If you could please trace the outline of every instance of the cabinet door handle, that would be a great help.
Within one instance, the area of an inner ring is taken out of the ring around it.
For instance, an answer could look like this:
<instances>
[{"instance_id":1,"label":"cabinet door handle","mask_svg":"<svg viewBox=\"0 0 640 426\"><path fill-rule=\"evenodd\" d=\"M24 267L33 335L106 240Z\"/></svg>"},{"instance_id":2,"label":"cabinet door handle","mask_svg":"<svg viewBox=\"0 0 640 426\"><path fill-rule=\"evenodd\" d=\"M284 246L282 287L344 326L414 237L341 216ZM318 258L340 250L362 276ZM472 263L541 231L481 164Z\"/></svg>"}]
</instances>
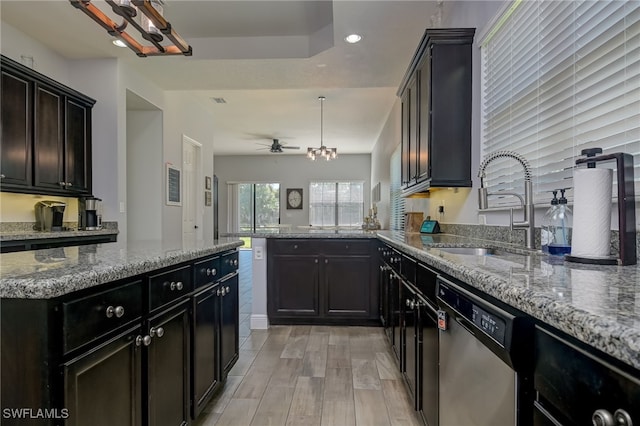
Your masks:
<instances>
[{"instance_id":1,"label":"cabinet door handle","mask_svg":"<svg viewBox=\"0 0 640 426\"><path fill-rule=\"evenodd\" d=\"M58 182L59 186L64 187L66 186L66 183L61 181L62 182Z\"/></svg>"},{"instance_id":2,"label":"cabinet door handle","mask_svg":"<svg viewBox=\"0 0 640 426\"><path fill-rule=\"evenodd\" d=\"M224 297L227 293L225 288L223 286L221 290L220 289L221 293L221 296Z\"/></svg>"},{"instance_id":3,"label":"cabinet door handle","mask_svg":"<svg viewBox=\"0 0 640 426\"><path fill-rule=\"evenodd\" d=\"M314 262L315 263L317 264L318 263L318 259L315 259Z\"/></svg>"},{"instance_id":4,"label":"cabinet door handle","mask_svg":"<svg viewBox=\"0 0 640 426\"><path fill-rule=\"evenodd\" d=\"M120 318L124 315L125 311L123 307L121 306L116 306L115 308L112 306L108 306L105 311L107 318L112 318L115 314L116 318Z\"/></svg>"},{"instance_id":5,"label":"cabinet door handle","mask_svg":"<svg viewBox=\"0 0 640 426\"><path fill-rule=\"evenodd\" d=\"M217 289L216 294L218 296L219 296L223 295L221 290L219 289Z\"/></svg>"},{"instance_id":6,"label":"cabinet door handle","mask_svg":"<svg viewBox=\"0 0 640 426\"><path fill-rule=\"evenodd\" d=\"M142 346L140 345L149 346L151 342L151 338L149 335L143 336L138 335L135 340L136 347L137 346Z\"/></svg>"},{"instance_id":7,"label":"cabinet door handle","mask_svg":"<svg viewBox=\"0 0 640 426\"><path fill-rule=\"evenodd\" d=\"M616 426L633 426L633 422L631 417L629 413L622 409L617 409L614 413L614 422Z\"/></svg>"},{"instance_id":8,"label":"cabinet door handle","mask_svg":"<svg viewBox=\"0 0 640 426\"><path fill-rule=\"evenodd\" d=\"M233 260L233 265L236 266L238 266L238 260L236 259Z\"/></svg>"},{"instance_id":9,"label":"cabinet door handle","mask_svg":"<svg viewBox=\"0 0 640 426\"><path fill-rule=\"evenodd\" d=\"M298 248L298 245L296 244L294 244L293 248L296 249Z\"/></svg>"},{"instance_id":10,"label":"cabinet door handle","mask_svg":"<svg viewBox=\"0 0 640 426\"><path fill-rule=\"evenodd\" d=\"M227 286L225 288L227 294L230 293L230 288L231 287Z\"/></svg>"},{"instance_id":11,"label":"cabinet door handle","mask_svg":"<svg viewBox=\"0 0 640 426\"><path fill-rule=\"evenodd\" d=\"M67 187L69 187L73 186L72 183L69 182L65 183L66 188Z\"/></svg>"},{"instance_id":12,"label":"cabinet door handle","mask_svg":"<svg viewBox=\"0 0 640 426\"><path fill-rule=\"evenodd\" d=\"M0 179L4 179L6 176L4 174L0 174Z\"/></svg>"},{"instance_id":13,"label":"cabinet door handle","mask_svg":"<svg viewBox=\"0 0 640 426\"><path fill-rule=\"evenodd\" d=\"M616 424L614 418L608 410L604 409L597 409L592 415L592 421L594 426L615 426Z\"/></svg>"},{"instance_id":14,"label":"cabinet door handle","mask_svg":"<svg viewBox=\"0 0 640 426\"><path fill-rule=\"evenodd\" d=\"M170 285L170 290L177 290L179 291L183 289L183 284L180 280L179 282L171 282Z\"/></svg>"},{"instance_id":15,"label":"cabinet door handle","mask_svg":"<svg viewBox=\"0 0 640 426\"><path fill-rule=\"evenodd\" d=\"M206 271L206 275L208 276L210 275L215 276L217 272L215 268L207 268Z\"/></svg>"},{"instance_id":16,"label":"cabinet door handle","mask_svg":"<svg viewBox=\"0 0 640 426\"><path fill-rule=\"evenodd\" d=\"M328 259L325 259L325 264L328 264L329 263Z\"/></svg>"},{"instance_id":17,"label":"cabinet door handle","mask_svg":"<svg viewBox=\"0 0 640 426\"><path fill-rule=\"evenodd\" d=\"M150 331L149 332L151 337L158 336L156 337L160 338L164 335L164 331L163 327L151 327Z\"/></svg>"}]
</instances>

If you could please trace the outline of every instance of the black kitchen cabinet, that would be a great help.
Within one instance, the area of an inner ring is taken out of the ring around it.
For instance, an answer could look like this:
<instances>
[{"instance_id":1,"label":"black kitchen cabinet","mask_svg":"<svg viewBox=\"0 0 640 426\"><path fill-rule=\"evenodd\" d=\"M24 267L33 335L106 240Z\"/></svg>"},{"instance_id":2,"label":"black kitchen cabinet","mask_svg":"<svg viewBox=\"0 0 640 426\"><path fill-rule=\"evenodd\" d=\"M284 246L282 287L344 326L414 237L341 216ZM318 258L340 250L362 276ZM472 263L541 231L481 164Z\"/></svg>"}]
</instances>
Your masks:
<instances>
[{"instance_id":1,"label":"black kitchen cabinet","mask_svg":"<svg viewBox=\"0 0 640 426\"><path fill-rule=\"evenodd\" d=\"M63 422L67 426L83 426L87 425L104 426L120 425L127 426L141 426L142 364L141 358L142 348L141 344L142 338L140 326L128 330L105 343L63 364L62 371L64 383L64 406L65 414L60 408L59 417L69 417Z\"/></svg>"},{"instance_id":2,"label":"black kitchen cabinet","mask_svg":"<svg viewBox=\"0 0 640 426\"><path fill-rule=\"evenodd\" d=\"M32 107L32 96L33 86L27 76L15 70L10 71L3 68L1 72L1 121L1 131L2 139L0 161L0 182L2 186L9 185L16 187L27 187L32 185L32 117L30 112Z\"/></svg>"},{"instance_id":3,"label":"black kitchen cabinet","mask_svg":"<svg viewBox=\"0 0 640 426\"><path fill-rule=\"evenodd\" d=\"M238 274L234 273L227 276L220 281L220 315L219 319L220 323L219 327L220 343L220 367L222 379L226 378L229 372L239 357L239 301Z\"/></svg>"},{"instance_id":4,"label":"black kitchen cabinet","mask_svg":"<svg viewBox=\"0 0 640 426\"><path fill-rule=\"evenodd\" d=\"M48 410L52 418L27 420L3 417L2 425L109 425L190 425L190 404L199 409L213 397L238 358L239 327L237 249L218 255L183 263L49 299L0 299L2 390L0 394L2 408L30 408ZM226 259L226 276L218 277L217 258ZM192 378L198 379L192 387Z\"/></svg>"},{"instance_id":5,"label":"black kitchen cabinet","mask_svg":"<svg viewBox=\"0 0 640 426\"><path fill-rule=\"evenodd\" d=\"M534 426L551 425L574 426L587 424L608 425L630 425L640 423L640 378L635 371L603 354L599 354L593 349L576 340L557 331L536 327L535 334L534 385L536 398L534 404Z\"/></svg>"},{"instance_id":6,"label":"black kitchen cabinet","mask_svg":"<svg viewBox=\"0 0 640 426\"><path fill-rule=\"evenodd\" d=\"M2 70L2 140L1 161L2 191L71 196L90 195L92 190L91 139L91 110L96 101L8 58L2 56L0 63Z\"/></svg>"},{"instance_id":7,"label":"black kitchen cabinet","mask_svg":"<svg viewBox=\"0 0 640 426\"><path fill-rule=\"evenodd\" d=\"M217 368L218 348L218 334L217 327L219 315L219 295L220 287L212 285L205 290L194 296L193 300L192 329L192 360L191 364L192 374L192 418L197 418L221 383L220 375Z\"/></svg>"},{"instance_id":8,"label":"black kitchen cabinet","mask_svg":"<svg viewBox=\"0 0 640 426\"><path fill-rule=\"evenodd\" d=\"M406 72L398 91L402 103L401 158L401 168L403 196L425 191L432 187L471 187L471 120L472 46L475 29L427 29Z\"/></svg>"},{"instance_id":9,"label":"black kitchen cabinet","mask_svg":"<svg viewBox=\"0 0 640 426\"><path fill-rule=\"evenodd\" d=\"M321 239L267 239L267 246L267 308L270 322L274 324L336 324L350 320L364 324L377 323L379 314L378 303L378 291L377 258L371 255L375 243L369 240L337 239Z\"/></svg>"},{"instance_id":10,"label":"black kitchen cabinet","mask_svg":"<svg viewBox=\"0 0 640 426\"><path fill-rule=\"evenodd\" d=\"M234 250L205 260L195 264L196 285L198 292L192 296L191 357L191 417L195 420L224 381L239 357L239 278L237 270L238 252Z\"/></svg>"},{"instance_id":11,"label":"black kitchen cabinet","mask_svg":"<svg viewBox=\"0 0 640 426\"><path fill-rule=\"evenodd\" d=\"M153 425L180 426L187 425L189 421L189 333L189 314L187 301L183 301L176 307L149 319L147 333L143 341L147 356L147 391L146 395L148 420L144 424Z\"/></svg>"},{"instance_id":12,"label":"black kitchen cabinet","mask_svg":"<svg viewBox=\"0 0 640 426\"><path fill-rule=\"evenodd\" d=\"M402 318L401 329L401 339L405 342L404 347L405 354L404 359L404 363L403 376L409 390L415 410L420 399L415 397L418 393L418 377L419 373L418 369L418 365L421 354L419 353L418 318L416 307L417 296L415 291L409 283L404 281L401 289L402 293L401 318Z\"/></svg>"}]
</instances>

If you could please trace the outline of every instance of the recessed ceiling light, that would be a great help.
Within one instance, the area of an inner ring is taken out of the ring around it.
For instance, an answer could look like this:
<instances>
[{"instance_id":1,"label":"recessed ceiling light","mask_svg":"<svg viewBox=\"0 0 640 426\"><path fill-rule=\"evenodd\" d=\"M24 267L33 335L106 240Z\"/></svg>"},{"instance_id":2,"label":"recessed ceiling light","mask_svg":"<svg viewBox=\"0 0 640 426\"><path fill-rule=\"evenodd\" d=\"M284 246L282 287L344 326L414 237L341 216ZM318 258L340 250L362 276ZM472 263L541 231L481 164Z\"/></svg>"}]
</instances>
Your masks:
<instances>
[{"instance_id":1,"label":"recessed ceiling light","mask_svg":"<svg viewBox=\"0 0 640 426\"><path fill-rule=\"evenodd\" d=\"M118 47L127 47L127 46L124 42L119 39L117 39L112 41L113 44Z\"/></svg>"},{"instance_id":2,"label":"recessed ceiling light","mask_svg":"<svg viewBox=\"0 0 640 426\"><path fill-rule=\"evenodd\" d=\"M351 34L345 37L345 41L352 44L359 42L362 38L361 35L357 34Z\"/></svg>"}]
</instances>

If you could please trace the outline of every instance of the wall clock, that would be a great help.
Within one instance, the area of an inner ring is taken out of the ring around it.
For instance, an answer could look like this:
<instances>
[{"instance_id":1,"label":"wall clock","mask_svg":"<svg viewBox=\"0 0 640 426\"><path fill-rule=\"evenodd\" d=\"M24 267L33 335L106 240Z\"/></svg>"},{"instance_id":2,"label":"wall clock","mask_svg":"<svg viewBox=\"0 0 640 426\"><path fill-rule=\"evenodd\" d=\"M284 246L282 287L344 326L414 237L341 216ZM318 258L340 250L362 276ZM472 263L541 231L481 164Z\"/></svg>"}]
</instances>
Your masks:
<instances>
[{"instance_id":1,"label":"wall clock","mask_svg":"<svg viewBox=\"0 0 640 426\"><path fill-rule=\"evenodd\" d=\"M286 198L286 209L302 209L302 195L303 193L301 188L291 188L286 191L287 200Z\"/></svg>"}]
</instances>

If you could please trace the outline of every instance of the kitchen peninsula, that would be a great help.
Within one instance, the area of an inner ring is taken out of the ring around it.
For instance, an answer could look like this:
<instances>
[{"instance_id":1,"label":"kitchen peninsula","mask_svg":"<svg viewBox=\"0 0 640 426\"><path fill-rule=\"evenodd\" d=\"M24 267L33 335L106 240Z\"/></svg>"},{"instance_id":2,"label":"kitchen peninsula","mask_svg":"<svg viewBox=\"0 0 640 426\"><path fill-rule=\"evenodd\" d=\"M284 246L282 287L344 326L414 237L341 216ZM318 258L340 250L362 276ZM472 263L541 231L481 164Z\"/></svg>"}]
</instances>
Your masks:
<instances>
[{"instance_id":1,"label":"kitchen peninsula","mask_svg":"<svg viewBox=\"0 0 640 426\"><path fill-rule=\"evenodd\" d=\"M213 242L171 243L158 241L122 242L66 247L2 254L0 280L2 344L2 408L49 410L46 419L3 418L3 424L63 424L70 425L108 424L136 425L157 423L156 418L160 415L172 424L189 424L222 386L229 371L238 358L238 247L244 243L236 239L221 239Z\"/></svg>"}]
</instances>

